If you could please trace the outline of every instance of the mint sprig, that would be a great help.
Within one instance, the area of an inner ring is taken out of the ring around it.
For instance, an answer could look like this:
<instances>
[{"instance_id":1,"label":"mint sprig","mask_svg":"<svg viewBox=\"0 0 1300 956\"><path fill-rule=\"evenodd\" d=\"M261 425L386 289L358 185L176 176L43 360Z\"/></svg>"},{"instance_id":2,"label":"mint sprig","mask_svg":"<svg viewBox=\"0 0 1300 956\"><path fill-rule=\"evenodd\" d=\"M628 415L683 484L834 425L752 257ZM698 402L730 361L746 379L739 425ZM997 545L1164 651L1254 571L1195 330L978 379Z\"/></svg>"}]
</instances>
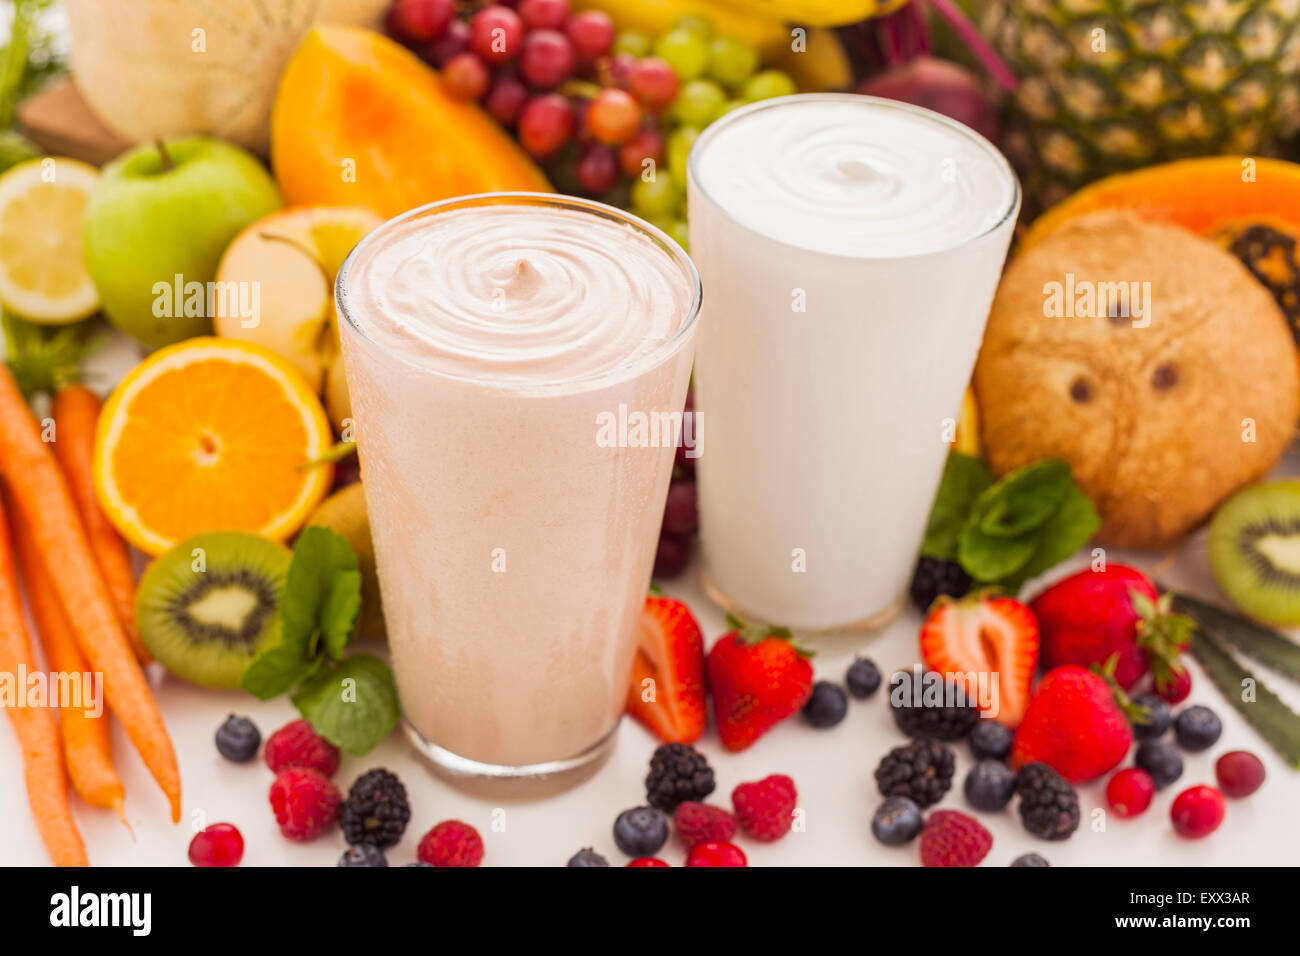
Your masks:
<instances>
[{"instance_id":1,"label":"mint sprig","mask_svg":"<svg viewBox=\"0 0 1300 956\"><path fill-rule=\"evenodd\" d=\"M1052 460L1037 462L1017 470L996 481L979 459L953 451L949 458L933 505L921 549L922 556L958 562L977 583L1016 591L1027 580L1043 573L1070 556L1089 539L1101 524L1094 508L1078 487L1065 463Z\"/></svg>"},{"instance_id":2,"label":"mint sprig","mask_svg":"<svg viewBox=\"0 0 1300 956\"><path fill-rule=\"evenodd\" d=\"M357 556L346 540L328 528L311 525L298 536L279 602L281 642L266 649L253 660L241 680L244 690L265 701L297 688L291 699L297 709L326 740L355 754L364 755L393 730L400 714L392 671L381 659L366 654L344 658L345 649L355 633L361 604L361 581Z\"/></svg>"}]
</instances>

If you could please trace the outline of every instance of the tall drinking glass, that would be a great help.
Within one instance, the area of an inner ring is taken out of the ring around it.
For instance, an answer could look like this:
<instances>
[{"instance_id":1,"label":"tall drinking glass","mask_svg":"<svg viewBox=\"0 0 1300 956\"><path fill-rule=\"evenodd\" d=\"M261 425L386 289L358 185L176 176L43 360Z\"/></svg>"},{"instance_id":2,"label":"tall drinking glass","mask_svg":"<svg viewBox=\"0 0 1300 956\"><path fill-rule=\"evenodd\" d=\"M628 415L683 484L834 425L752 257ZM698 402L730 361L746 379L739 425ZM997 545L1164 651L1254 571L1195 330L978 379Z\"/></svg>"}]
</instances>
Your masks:
<instances>
[{"instance_id":1,"label":"tall drinking glass","mask_svg":"<svg viewBox=\"0 0 1300 956\"><path fill-rule=\"evenodd\" d=\"M664 234L627 213L595 202L542 194L490 194L439 202L391 220L357 245L338 275L336 291L343 352L393 664L408 735L437 768L456 776L511 778L557 775L590 763L605 752L624 706L636 644L637 623L650 577L674 454L670 423L679 419L689 379L700 296L698 275L683 251ZM665 426L654 432L634 425L651 419Z\"/></svg>"},{"instance_id":2,"label":"tall drinking glass","mask_svg":"<svg viewBox=\"0 0 1300 956\"><path fill-rule=\"evenodd\" d=\"M687 165L691 252L708 294L695 371L695 404L710 437L696 466L707 587L719 602L768 621L807 629L882 623L900 603L913 564L1019 208L1020 188L1008 163L988 141L960 124L924 109L868 96L824 94L766 100L728 114L708 128L695 143Z\"/></svg>"}]
</instances>

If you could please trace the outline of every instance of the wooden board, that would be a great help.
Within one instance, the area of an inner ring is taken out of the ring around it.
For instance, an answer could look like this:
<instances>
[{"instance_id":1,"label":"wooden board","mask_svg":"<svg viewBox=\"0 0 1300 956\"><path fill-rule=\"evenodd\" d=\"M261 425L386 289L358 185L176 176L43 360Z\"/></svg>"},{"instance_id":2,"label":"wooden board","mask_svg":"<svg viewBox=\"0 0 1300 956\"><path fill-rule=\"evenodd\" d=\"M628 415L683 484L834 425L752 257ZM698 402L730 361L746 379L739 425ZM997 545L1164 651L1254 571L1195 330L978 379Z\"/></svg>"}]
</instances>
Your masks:
<instances>
[{"instance_id":1,"label":"wooden board","mask_svg":"<svg viewBox=\"0 0 1300 956\"><path fill-rule=\"evenodd\" d=\"M50 84L21 103L18 109L18 123L23 133L43 150L51 154L75 158L97 165L104 164L128 148L131 144L106 127L90 109L70 78L64 77Z\"/></svg>"}]
</instances>

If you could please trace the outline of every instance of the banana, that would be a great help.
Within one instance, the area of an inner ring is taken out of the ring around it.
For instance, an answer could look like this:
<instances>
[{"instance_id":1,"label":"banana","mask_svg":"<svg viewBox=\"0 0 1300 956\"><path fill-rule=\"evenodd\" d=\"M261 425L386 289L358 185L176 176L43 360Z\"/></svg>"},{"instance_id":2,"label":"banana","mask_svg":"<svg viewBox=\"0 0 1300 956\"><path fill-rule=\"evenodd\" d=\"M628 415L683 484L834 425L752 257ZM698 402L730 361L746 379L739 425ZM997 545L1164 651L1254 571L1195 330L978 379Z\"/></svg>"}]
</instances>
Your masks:
<instances>
[{"instance_id":1,"label":"banana","mask_svg":"<svg viewBox=\"0 0 1300 956\"><path fill-rule=\"evenodd\" d=\"M834 31L824 28L813 28L807 31L806 46L799 50L793 49L793 44L788 44L766 64L783 71L793 79L800 92L844 91L852 87L854 76L848 56L839 38Z\"/></svg>"},{"instance_id":2,"label":"banana","mask_svg":"<svg viewBox=\"0 0 1300 956\"><path fill-rule=\"evenodd\" d=\"M711 0L717 5L758 17L794 24L818 27L839 26L887 14L903 6L909 0Z\"/></svg>"}]
</instances>

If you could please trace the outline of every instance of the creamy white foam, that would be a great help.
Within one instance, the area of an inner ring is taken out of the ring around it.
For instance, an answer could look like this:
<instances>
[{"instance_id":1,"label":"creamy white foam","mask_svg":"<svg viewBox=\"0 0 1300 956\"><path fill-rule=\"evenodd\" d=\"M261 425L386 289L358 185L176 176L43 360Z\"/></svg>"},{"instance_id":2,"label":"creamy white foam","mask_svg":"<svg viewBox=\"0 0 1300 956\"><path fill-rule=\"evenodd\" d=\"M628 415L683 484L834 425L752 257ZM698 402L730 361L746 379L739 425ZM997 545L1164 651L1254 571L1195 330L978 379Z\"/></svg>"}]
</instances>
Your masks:
<instances>
[{"instance_id":1,"label":"creamy white foam","mask_svg":"<svg viewBox=\"0 0 1300 956\"><path fill-rule=\"evenodd\" d=\"M847 256L898 257L941 251L987 232L1006 216L1015 199L1015 181L1004 159L980 136L931 113L878 98L855 96L783 97L723 120L703 134L692 153L692 173L700 190L741 224L765 236L806 249Z\"/></svg>"},{"instance_id":2,"label":"creamy white foam","mask_svg":"<svg viewBox=\"0 0 1300 956\"><path fill-rule=\"evenodd\" d=\"M368 338L420 366L459 377L518 384L550 383L591 377L626 366L672 338L688 315L692 288L683 278L682 267L651 239L627 225L584 212L518 204L456 208L399 224L363 247L350 268L349 293L365 306L350 311Z\"/></svg>"}]
</instances>

